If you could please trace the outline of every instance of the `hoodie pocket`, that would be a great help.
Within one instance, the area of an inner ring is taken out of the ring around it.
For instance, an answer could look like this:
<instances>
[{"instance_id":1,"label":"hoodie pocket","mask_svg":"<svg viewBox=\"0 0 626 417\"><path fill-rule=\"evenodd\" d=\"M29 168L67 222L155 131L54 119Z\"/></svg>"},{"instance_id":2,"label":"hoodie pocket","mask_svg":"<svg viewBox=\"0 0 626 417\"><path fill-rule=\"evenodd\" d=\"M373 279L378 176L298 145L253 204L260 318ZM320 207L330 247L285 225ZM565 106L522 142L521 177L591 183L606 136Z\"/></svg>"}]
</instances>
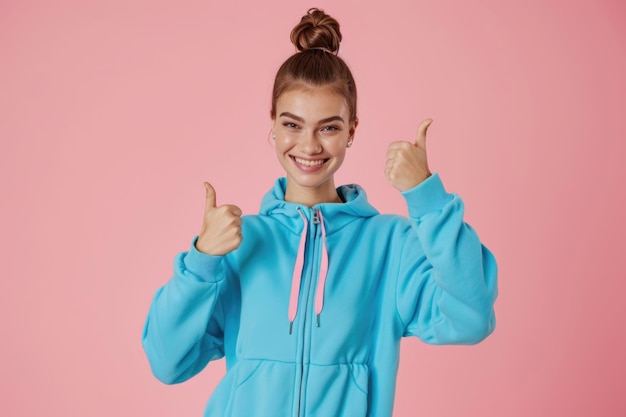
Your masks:
<instances>
[{"instance_id":1,"label":"hoodie pocket","mask_svg":"<svg viewBox=\"0 0 626 417\"><path fill-rule=\"evenodd\" d=\"M238 417L268 417L287 416L291 414L293 403L293 383L295 376L295 364L257 360L243 360L237 364L237 376L231 401L231 411L227 416Z\"/></svg>"},{"instance_id":2,"label":"hoodie pocket","mask_svg":"<svg viewBox=\"0 0 626 417\"><path fill-rule=\"evenodd\" d=\"M309 365L308 374L305 379L306 383L305 397L303 399L306 417L324 417L333 416L366 417L368 410L368 396L369 370L366 364L336 364L334 365Z\"/></svg>"}]
</instances>

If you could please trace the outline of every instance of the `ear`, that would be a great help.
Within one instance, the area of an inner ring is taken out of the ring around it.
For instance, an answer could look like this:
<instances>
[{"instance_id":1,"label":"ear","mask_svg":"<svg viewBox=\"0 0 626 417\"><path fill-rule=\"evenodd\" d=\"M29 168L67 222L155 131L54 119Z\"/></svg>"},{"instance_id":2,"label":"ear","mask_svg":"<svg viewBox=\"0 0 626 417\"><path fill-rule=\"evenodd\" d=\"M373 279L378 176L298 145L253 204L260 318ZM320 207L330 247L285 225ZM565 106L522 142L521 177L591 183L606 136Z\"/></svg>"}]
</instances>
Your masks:
<instances>
[{"instance_id":1,"label":"ear","mask_svg":"<svg viewBox=\"0 0 626 417\"><path fill-rule=\"evenodd\" d=\"M352 141L354 138L355 132L359 122L358 118L355 118L355 119L352 123L349 129L349 136Z\"/></svg>"},{"instance_id":2,"label":"ear","mask_svg":"<svg viewBox=\"0 0 626 417\"><path fill-rule=\"evenodd\" d=\"M276 132L275 134L276 126L276 118L274 117L272 117L272 125L270 128L270 132L268 136L274 140L276 140Z\"/></svg>"}]
</instances>

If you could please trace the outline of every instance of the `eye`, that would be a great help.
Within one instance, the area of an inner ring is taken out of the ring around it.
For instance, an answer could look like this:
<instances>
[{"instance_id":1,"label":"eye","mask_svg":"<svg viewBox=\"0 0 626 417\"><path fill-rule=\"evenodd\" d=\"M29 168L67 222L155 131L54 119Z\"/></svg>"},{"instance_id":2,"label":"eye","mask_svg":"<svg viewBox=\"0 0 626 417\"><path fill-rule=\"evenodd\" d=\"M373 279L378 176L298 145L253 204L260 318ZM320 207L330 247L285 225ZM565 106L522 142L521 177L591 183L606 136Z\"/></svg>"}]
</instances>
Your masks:
<instances>
[{"instance_id":1,"label":"eye","mask_svg":"<svg viewBox=\"0 0 626 417\"><path fill-rule=\"evenodd\" d=\"M283 125L284 126L286 127L295 129L298 128L298 125L292 122L284 122Z\"/></svg>"},{"instance_id":2,"label":"eye","mask_svg":"<svg viewBox=\"0 0 626 417\"><path fill-rule=\"evenodd\" d=\"M331 132L340 130L340 128L338 126L330 125L322 128L321 130L327 132Z\"/></svg>"}]
</instances>

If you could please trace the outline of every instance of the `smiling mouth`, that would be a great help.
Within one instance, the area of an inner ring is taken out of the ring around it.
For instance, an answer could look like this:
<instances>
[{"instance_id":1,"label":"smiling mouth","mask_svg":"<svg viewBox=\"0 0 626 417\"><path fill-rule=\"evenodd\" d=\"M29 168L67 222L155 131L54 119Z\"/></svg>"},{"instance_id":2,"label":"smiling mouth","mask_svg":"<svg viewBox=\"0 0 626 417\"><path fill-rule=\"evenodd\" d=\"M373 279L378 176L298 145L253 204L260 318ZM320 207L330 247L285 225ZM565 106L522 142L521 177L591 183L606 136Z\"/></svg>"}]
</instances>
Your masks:
<instances>
[{"instance_id":1,"label":"smiling mouth","mask_svg":"<svg viewBox=\"0 0 626 417\"><path fill-rule=\"evenodd\" d=\"M324 163L328 161L328 159L307 160L292 156L292 158L297 164L302 165L308 167L315 167L323 165Z\"/></svg>"}]
</instances>

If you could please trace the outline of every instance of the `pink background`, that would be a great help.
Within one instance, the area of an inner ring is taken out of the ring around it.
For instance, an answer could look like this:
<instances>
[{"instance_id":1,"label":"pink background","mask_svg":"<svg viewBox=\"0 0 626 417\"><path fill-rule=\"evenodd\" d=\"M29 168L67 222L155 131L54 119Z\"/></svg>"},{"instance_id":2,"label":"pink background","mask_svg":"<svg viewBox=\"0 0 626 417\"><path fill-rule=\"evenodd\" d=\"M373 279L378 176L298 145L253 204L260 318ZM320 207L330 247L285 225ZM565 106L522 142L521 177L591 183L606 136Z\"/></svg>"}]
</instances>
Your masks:
<instances>
[{"instance_id":1,"label":"pink background","mask_svg":"<svg viewBox=\"0 0 626 417\"><path fill-rule=\"evenodd\" d=\"M129 1L3 1L0 5L0 226L2 278L0 293L1 416L201 416L208 397L224 371L223 361L212 364L197 378L177 386L164 386L152 376L139 342L152 293L170 277L174 254L187 248L200 226L204 202L203 180L213 182L220 202L239 204L245 213L255 213L262 196L281 172L269 140L269 96L275 70L293 50L287 35L308 7L320 6L340 20L345 39L340 52L352 68L358 83L361 124L337 183L359 182L382 212L407 213L400 196L383 178L386 144L397 139L412 140L420 119L435 118L427 139L431 169L440 172L448 189L463 196L467 207L466 217L497 256L501 273L497 331L482 344L471 347L430 347L414 339L403 342L395 416L626 416L625 249L626 61L626 7L623 1L323 1L203 2Z\"/></svg>"}]
</instances>

